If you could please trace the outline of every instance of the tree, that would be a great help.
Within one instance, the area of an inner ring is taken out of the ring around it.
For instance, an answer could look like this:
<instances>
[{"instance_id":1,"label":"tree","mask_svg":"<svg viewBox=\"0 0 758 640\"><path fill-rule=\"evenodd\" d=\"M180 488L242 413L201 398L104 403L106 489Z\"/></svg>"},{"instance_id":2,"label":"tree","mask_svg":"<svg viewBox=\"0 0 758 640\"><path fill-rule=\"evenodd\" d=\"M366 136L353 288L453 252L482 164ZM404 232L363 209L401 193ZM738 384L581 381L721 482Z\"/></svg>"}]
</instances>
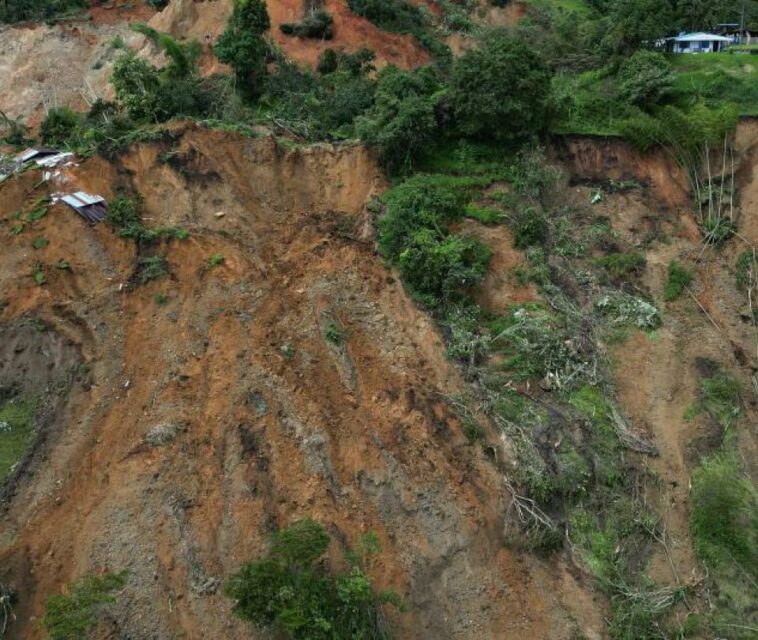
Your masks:
<instances>
[{"instance_id":1,"label":"tree","mask_svg":"<svg viewBox=\"0 0 758 640\"><path fill-rule=\"evenodd\" d=\"M481 49L470 51L456 61L452 75L450 96L454 117L460 132L467 137L504 142L512 142L541 133L546 127L549 111L550 75L545 65L536 52L520 39L505 35L498 35L487 40Z\"/></svg>"},{"instance_id":2,"label":"tree","mask_svg":"<svg viewBox=\"0 0 758 640\"><path fill-rule=\"evenodd\" d=\"M620 96L626 101L648 111L674 94L674 77L669 63L663 55L654 51L640 50L624 61L621 66L619 74L620 88Z\"/></svg>"},{"instance_id":3,"label":"tree","mask_svg":"<svg viewBox=\"0 0 758 640\"><path fill-rule=\"evenodd\" d=\"M671 5L668 1L654 0L616 0L611 7L608 17L604 20L606 24L606 34L601 43L601 49L608 55L627 55L641 48L652 48L658 40L667 36L675 31L675 25L674 14Z\"/></svg>"},{"instance_id":4,"label":"tree","mask_svg":"<svg viewBox=\"0 0 758 640\"><path fill-rule=\"evenodd\" d=\"M43 142L52 145L64 145L78 127L81 117L66 106L61 108L52 108L45 119L42 123L40 129L40 134Z\"/></svg>"},{"instance_id":5,"label":"tree","mask_svg":"<svg viewBox=\"0 0 758 640\"><path fill-rule=\"evenodd\" d=\"M233 13L226 28L215 47L215 52L219 60L230 65L233 69L241 89L251 96L256 96L262 91L261 80L266 72L266 59L269 48L264 36L270 27L270 21L264 0L235 0Z\"/></svg>"},{"instance_id":6,"label":"tree","mask_svg":"<svg viewBox=\"0 0 758 640\"><path fill-rule=\"evenodd\" d=\"M114 64L111 80L118 102L124 106L131 117L138 119L145 119L158 120L163 115L159 107L160 99L160 78L159 71L145 60L138 57L131 49L119 57Z\"/></svg>"},{"instance_id":7,"label":"tree","mask_svg":"<svg viewBox=\"0 0 758 640\"><path fill-rule=\"evenodd\" d=\"M365 115L358 118L356 124L359 135L367 143L378 148L382 161L392 174L411 168L415 159L437 138L438 130L435 113L440 87L431 69L425 68L415 71L404 71L394 67L387 67L378 74L374 106Z\"/></svg>"}]
</instances>

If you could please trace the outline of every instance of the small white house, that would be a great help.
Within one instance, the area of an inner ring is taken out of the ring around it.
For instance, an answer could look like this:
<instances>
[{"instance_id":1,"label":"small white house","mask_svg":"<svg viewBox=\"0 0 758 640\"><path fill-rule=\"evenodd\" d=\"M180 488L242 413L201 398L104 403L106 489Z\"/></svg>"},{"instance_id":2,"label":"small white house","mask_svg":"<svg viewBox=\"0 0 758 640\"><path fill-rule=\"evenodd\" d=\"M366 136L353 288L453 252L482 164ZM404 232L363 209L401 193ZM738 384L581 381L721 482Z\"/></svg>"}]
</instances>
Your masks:
<instances>
[{"instance_id":1,"label":"small white house","mask_svg":"<svg viewBox=\"0 0 758 640\"><path fill-rule=\"evenodd\" d=\"M715 34L699 32L697 33L682 33L675 37L667 39L671 44L671 51L675 53L706 53L723 51L728 45L734 43L731 38Z\"/></svg>"}]
</instances>

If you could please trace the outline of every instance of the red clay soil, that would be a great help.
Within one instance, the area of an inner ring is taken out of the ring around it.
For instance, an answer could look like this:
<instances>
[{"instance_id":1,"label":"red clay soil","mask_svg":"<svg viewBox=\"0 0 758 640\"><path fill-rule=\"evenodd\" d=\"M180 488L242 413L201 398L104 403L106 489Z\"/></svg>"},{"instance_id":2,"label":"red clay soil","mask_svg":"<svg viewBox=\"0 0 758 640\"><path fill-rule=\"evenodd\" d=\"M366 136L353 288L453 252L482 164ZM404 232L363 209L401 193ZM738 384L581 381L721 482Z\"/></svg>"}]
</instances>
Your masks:
<instances>
[{"instance_id":1,"label":"red clay soil","mask_svg":"<svg viewBox=\"0 0 758 640\"><path fill-rule=\"evenodd\" d=\"M88 12L90 17L94 24L99 25L109 25L140 21L145 22L149 20L157 11L148 5L146 0L91 0L91 6Z\"/></svg>"},{"instance_id":2,"label":"red clay soil","mask_svg":"<svg viewBox=\"0 0 758 640\"><path fill-rule=\"evenodd\" d=\"M468 444L447 398L460 393L462 383L432 322L407 297L400 283L375 254L365 203L385 185L369 155L362 148L321 146L287 151L270 139L251 140L193 127L176 130L161 142L139 146L112 163L94 157L68 174L69 185L109 197L122 187L143 195L146 222L152 226L182 225L192 237L154 248L168 259L170 276L139 286L134 282L135 247L102 225L90 227L65 206L55 205L44 219L15 237L3 226L4 249L0 258L0 323L8 327L34 316L76 348L89 371L87 384L74 383L60 417L21 484L0 525L0 580L14 585L20 595L11 637L40 638L45 599L88 572L129 570L127 585L98 627L99 637L170 638L263 638L234 617L219 585L244 561L261 553L272 530L309 515L323 523L332 535L332 563L367 530L377 531L384 548L370 575L379 588L395 588L407 601L407 613L390 613L397 638L543 638L601 637L601 612L590 591L565 568L510 551L503 544L503 514L507 498L500 470L478 446ZM59 184L37 185L39 174L31 170L0 187L0 217L28 206ZM341 327L345 342L335 346L323 337L332 322ZM37 287L32 277L38 262L48 283ZM35 236L50 242L39 251L29 247ZM224 255L222 266L209 267L210 256ZM72 270L56 269L59 259L69 261Z\"/></svg>"},{"instance_id":3,"label":"red clay soil","mask_svg":"<svg viewBox=\"0 0 758 640\"><path fill-rule=\"evenodd\" d=\"M429 55L412 36L384 32L365 19L352 13L344 0L327 0L325 7L334 17L334 38L329 41L290 37L283 34L279 27L282 23L297 21L303 17L303 0L268 0L267 5L272 24L271 36L290 59L314 66L321 52L328 47L353 51L366 47L375 51L377 67L392 64L406 68L418 66L430 60ZM233 7L232 0L172 0L168 7L154 17L150 23L154 28L172 33L177 38L194 38L205 44L215 43L225 27Z\"/></svg>"}]
</instances>

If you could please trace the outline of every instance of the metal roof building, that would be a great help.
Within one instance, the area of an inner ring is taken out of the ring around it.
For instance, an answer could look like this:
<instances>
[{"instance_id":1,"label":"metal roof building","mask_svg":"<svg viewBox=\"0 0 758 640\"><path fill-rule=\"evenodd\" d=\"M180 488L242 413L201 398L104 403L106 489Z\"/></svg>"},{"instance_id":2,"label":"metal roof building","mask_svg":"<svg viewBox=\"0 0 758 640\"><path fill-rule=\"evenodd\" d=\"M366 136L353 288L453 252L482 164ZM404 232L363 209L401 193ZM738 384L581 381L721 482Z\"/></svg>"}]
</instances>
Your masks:
<instances>
[{"instance_id":1,"label":"metal roof building","mask_svg":"<svg viewBox=\"0 0 758 640\"><path fill-rule=\"evenodd\" d=\"M667 39L672 43L672 52L677 53L697 53L718 52L723 50L734 41L730 38L712 33L696 32L698 33L682 33L675 37Z\"/></svg>"}]
</instances>

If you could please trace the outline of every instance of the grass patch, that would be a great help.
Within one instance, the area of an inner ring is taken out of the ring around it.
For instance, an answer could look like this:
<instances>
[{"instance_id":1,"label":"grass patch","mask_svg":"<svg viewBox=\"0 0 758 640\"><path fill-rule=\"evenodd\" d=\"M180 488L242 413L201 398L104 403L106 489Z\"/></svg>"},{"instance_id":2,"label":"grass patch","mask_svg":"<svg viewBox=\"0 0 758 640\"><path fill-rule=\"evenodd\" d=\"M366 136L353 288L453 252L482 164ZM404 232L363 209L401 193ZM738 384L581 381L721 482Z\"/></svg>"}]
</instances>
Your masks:
<instances>
[{"instance_id":1,"label":"grass patch","mask_svg":"<svg viewBox=\"0 0 758 640\"><path fill-rule=\"evenodd\" d=\"M208 270L217 268L225 263L225 257L221 254L213 254L207 261L206 266Z\"/></svg>"},{"instance_id":2,"label":"grass patch","mask_svg":"<svg viewBox=\"0 0 758 640\"><path fill-rule=\"evenodd\" d=\"M137 264L137 269L135 275L137 282L142 285L147 284L148 282L160 279L168 275L168 264L165 258L159 255L152 256L140 257Z\"/></svg>"},{"instance_id":3,"label":"grass patch","mask_svg":"<svg viewBox=\"0 0 758 640\"><path fill-rule=\"evenodd\" d=\"M740 398L740 385L735 379L727 375L719 373L711 377L705 378L701 381L701 402L704 409L727 431L741 415Z\"/></svg>"},{"instance_id":4,"label":"grass patch","mask_svg":"<svg viewBox=\"0 0 758 640\"><path fill-rule=\"evenodd\" d=\"M754 485L742 469L737 451L724 449L703 461L692 476L692 501L691 528L696 554L707 568L713 607L698 622L699 631L713 637L746 640L754 638L754 632L758 625L758 609L754 606L758 599L758 494Z\"/></svg>"},{"instance_id":5,"label":"grass patch","mask_svg":"<svg viewBox=\"0 0 758 640\"><path fill-rule=\"evenodd\" d=\"M123 588L126 583L126 572L116 573L108 573L98 576L86 576L72 585L67 595L54 595L47 600L45 614L42 622L51 640L80 640L87 637L96 623L99 606L116 601L112 593Z\"/></svg>"},{"instance_id":6,"label":"grass patch","mask_svg":"<svg viewBox=\"0 0 758 640\"><path fill-rule=\"evenodd\" d=\"M612 253L596 259L597 265L603 268L610 278L615 281L626 280L640 273L644 267L646 263L645 257L640 252L634 251Z\"/></svg>"},{"instance_id":7,"label":"grass patch","mask_svg":"<svg viewBox=\"0 0 758 640\"><path fill-rule=\"evenodd\" d=\"M667 56L676 74L675 81L675 89L682 94L699 98L712 105L719 105L728 102L736 105L741 116L758 115L758 70L753 57L729 53L710 53L697 55L675 55Z\"/></svg>"},{"instance_id":8,"label":"grass patch","mask_svg":"<svg viewBox=\"0 0 758 640\"><path fill-rule=\"evenodd\" d=\"M502 212L488 207L484 207L473 204L468 204L465 208L465 217L470 218L487 225L496 224L503 221L504 215Z\"/></svg>"},{"instance_id":9,"label":"grass patch","mask_svg":"<svg viewBox=\"0 0 758 640\"><path fill-rule=\"evenodd\" d=\"M327 341L332 344L336 346L341 346L344 341L344 333L342 329L334 322L330 322L327 326L324 332L324 336Z\"/></svg>"},{"instance_id":10,"label":"grass patch","mask_svg":"<svg viewBox=\"0 0 758 640\"><path fill-rule=\"evenodd\" d=\"M664 290L664 299L669 302L676 300L692 282L693 277L691 272L676 261L672 261L668 267L668 275L666 284Z\"/></svg>"},{"instance_id":11,"label":"grass patch","mask_svg":"<svg viewBox=\"0 0 758 640\"><path fill-rule=\"evenodd\" d=\"M27 452L34 439L34 414L36 403L32 398L17 395L0 403L0 483L4 482L15 466Z\"/></svg>"}]
</instances>

